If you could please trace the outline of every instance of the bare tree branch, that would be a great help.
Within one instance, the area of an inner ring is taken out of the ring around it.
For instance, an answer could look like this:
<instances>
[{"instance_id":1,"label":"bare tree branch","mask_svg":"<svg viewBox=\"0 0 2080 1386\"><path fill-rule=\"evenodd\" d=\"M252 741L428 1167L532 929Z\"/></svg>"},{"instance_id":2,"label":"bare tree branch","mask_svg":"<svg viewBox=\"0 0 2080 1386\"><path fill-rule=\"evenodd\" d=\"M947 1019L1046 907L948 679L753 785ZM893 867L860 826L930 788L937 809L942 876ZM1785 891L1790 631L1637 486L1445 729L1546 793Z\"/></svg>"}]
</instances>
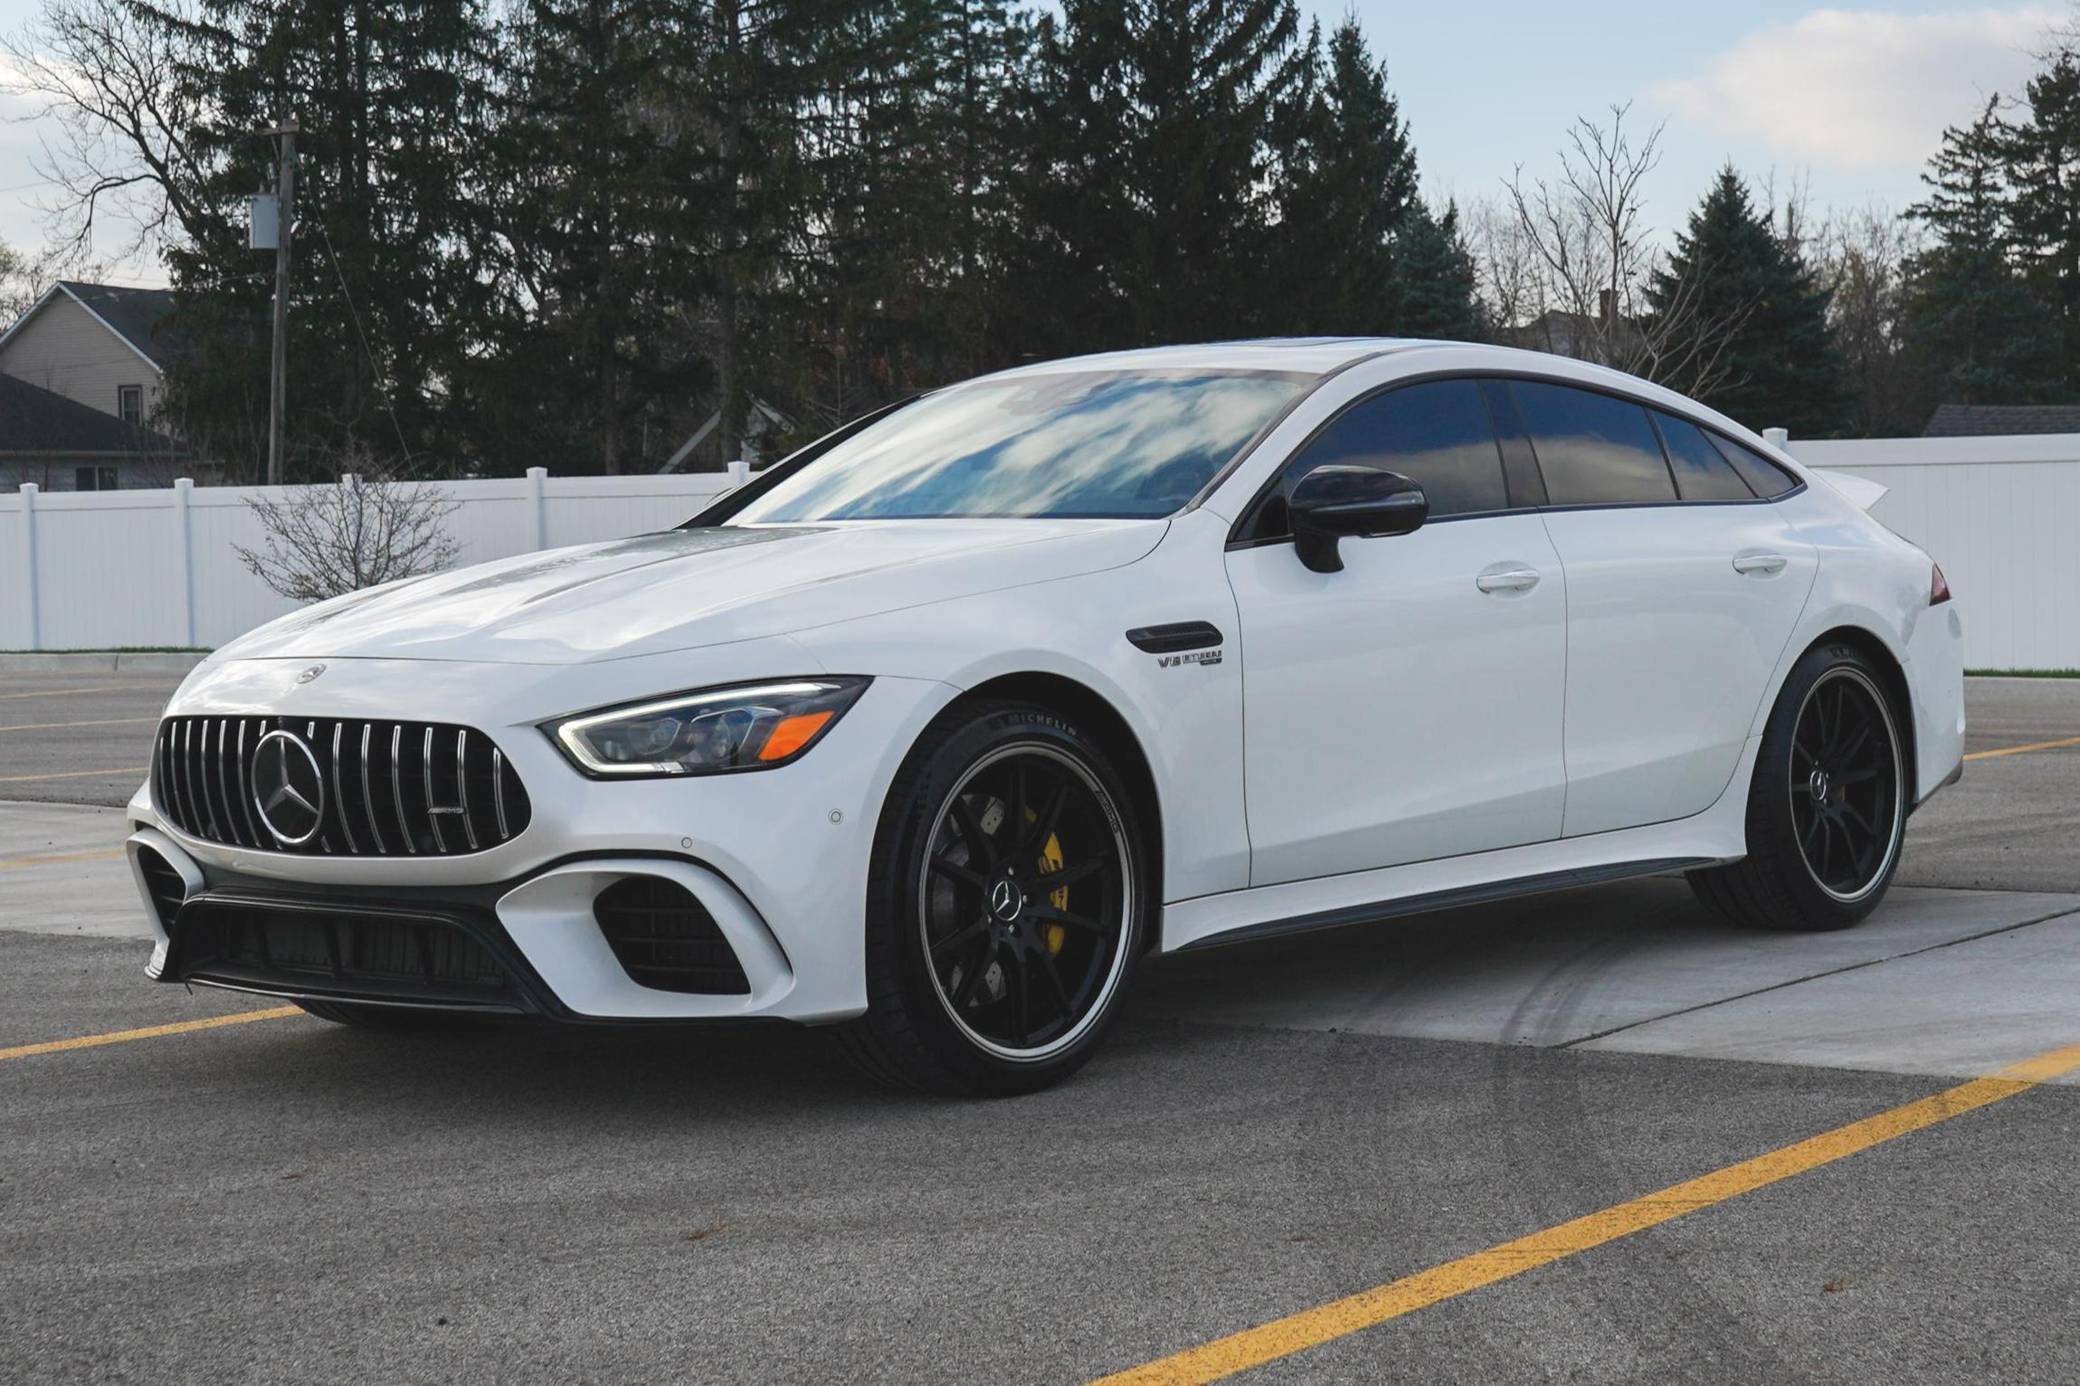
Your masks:
<instances>
[{"instance_id":1,"label":"bare tree branch","mask_svg":"<svg viewBox=\"0 0 2080 1386\"><path fill-rule=\"evenodd\" d=\"M260 547L233 546L244 566L281 596L307 603L451 566L458 554L458 544L444 529L444 521L459 507L436 485L398 481L377 471L340 471L337 481L283 489L276 494L251 497L246 502L264 529ZM373 457L365 452L344 461L373 469Z\"/></svg>"}]
</instances>

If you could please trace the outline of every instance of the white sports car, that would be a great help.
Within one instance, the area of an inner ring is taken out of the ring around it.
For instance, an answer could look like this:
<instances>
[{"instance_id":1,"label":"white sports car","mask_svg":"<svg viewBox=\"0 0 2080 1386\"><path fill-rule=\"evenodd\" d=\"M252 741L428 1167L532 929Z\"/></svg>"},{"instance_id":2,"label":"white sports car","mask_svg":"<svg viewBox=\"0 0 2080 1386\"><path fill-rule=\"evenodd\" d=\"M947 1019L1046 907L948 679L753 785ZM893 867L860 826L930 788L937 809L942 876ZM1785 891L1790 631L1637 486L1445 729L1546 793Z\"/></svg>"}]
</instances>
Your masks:
<instances>
[{"instance_id":1,"label":"white sports car","mask_svg":"<svg viewBox=\"0 0 2080 1386\"><path fill-rule=\"evenodd\" d=\"M1850 925L1874 908L1896 869L1907 814L1961 771L1961 625L1939 569L1856 502L1870 484L1812 473L1730 420L1653 384L1563 359L1484 346L1388 340L1296 340L1137 351L1030 366L937 391L839 429L672 531L502 560L349 595L265 625L200 664L168 706L149 783L130 804L129 858L158 934L150 975L285 997L332 1021L393 1025L468 1012L619 1022L771 1017L832 1026L869 1072L941 1091L1001 1094L1055 1082L1090 1056L1142 956L1635 875L1685 870L1706 904L1740 924L1809 931Z\"/></svg>"}]
</instances>

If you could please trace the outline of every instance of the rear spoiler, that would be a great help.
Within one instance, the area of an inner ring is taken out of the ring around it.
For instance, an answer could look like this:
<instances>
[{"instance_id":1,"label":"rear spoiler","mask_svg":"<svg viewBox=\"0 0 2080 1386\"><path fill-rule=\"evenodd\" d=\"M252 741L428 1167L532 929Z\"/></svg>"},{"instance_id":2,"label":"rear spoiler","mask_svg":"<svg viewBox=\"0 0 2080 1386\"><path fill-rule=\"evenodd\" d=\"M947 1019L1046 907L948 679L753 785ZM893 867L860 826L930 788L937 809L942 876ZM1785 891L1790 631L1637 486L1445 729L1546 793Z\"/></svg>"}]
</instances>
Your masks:
<instances>
[{"instance_id":1,"label":"rear spoiler","mask_svg":"<svg viewBox=\"0 0 2080 1386\"><path fill-rule=\"evenodd\" d=\"M1859 476L1834 470L1808 468L1809 474L1830 486L1864 511L1870 511L1877 501L1887 493L1888 489L1885 485Z\"/></svg>"}]
</instances>

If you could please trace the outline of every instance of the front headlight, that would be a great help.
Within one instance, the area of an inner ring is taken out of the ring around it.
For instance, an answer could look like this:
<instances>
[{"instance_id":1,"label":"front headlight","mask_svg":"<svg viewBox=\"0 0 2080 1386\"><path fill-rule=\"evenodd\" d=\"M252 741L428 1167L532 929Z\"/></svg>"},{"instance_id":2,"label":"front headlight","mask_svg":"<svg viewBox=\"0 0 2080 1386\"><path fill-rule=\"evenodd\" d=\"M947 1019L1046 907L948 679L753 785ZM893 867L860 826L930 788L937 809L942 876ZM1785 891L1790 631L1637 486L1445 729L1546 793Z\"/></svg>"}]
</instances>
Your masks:
<instances>
[{"instance_id":1,"label":"front headlight","mask_svg":"<svg viewBox=\"0 0 2080 1386\"><path fill-rule=\"evenodd\" d=\"M681 776L776 768L803 756L855 702L871 680L863 677L811 677L700 691L589 713L545 724L544 728L582 773L595 777Z\"/></svg>"}]
</instances>

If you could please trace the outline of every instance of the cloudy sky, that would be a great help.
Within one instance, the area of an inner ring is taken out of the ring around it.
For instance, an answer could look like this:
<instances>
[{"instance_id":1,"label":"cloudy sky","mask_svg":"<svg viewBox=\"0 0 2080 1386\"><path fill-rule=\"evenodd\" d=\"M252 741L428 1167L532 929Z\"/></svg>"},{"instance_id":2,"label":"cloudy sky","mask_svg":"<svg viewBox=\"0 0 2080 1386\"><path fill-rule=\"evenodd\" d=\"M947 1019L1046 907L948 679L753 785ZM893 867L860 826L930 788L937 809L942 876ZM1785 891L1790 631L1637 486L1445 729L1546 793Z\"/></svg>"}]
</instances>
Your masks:
<instances>
[{"instance_id":1,"label":"cloudy sky","mask_svg":"<svg viewBox=\"0 0 2080 1386\"><path fill-rule=\"evenodd\" d=\"M1774 174L1780 187L1805 179L1816 207L1880 204L1897 210L1919 196L1918 172L1945 125L1970 118L1989 93L2017 91L2049 32L2071 16L2060 4L1963 6L1895 0L1881 8L1826 9L1778 0L1696 5L1657 0L1459 0L1314 0L1306 6L1329 22L1355 11L1389 67L1432 191L1468 200L1491 196L1518 164L1532 174L1548 170L1571 120L1629 100L1642 123L1667 120L1663 165L1648 189L1651 219L1662 228L1677 226L1719 165L1728 159L1758 179ZM39 242L34 123L20 104L1 98L0 183L0 240L26 248ZM0 31L14 32L40 0L0 0ZM154 281L155 265L122 266L110 277Z\"/></svg>"}]
</instances>

